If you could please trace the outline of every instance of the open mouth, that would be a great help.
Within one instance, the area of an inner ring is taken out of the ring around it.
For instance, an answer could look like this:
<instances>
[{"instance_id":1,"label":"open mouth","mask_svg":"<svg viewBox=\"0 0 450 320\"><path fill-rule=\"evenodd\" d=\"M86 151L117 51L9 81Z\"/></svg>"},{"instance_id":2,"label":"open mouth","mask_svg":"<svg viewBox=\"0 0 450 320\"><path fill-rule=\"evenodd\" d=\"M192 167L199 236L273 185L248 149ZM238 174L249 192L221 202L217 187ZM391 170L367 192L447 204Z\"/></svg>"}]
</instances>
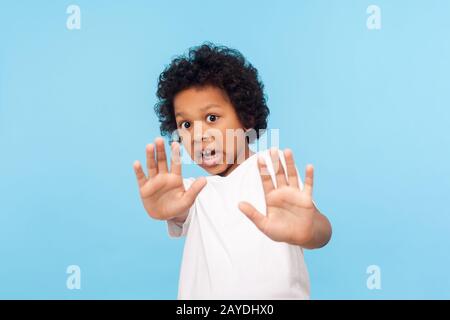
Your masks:
<instances>
[{"instance_id":1,"label":"open mouth","mask_svg":"<svg viewBox=\"0 0 450 320\"><path fill-rule=\"evenodd\" d=\"M219 153L214 149L204 149L206 150L202 150L200 154L201 158L201 162L203 165L208 167L216 165L219 163L220 159Z\"/></svg>"}]
</instances>

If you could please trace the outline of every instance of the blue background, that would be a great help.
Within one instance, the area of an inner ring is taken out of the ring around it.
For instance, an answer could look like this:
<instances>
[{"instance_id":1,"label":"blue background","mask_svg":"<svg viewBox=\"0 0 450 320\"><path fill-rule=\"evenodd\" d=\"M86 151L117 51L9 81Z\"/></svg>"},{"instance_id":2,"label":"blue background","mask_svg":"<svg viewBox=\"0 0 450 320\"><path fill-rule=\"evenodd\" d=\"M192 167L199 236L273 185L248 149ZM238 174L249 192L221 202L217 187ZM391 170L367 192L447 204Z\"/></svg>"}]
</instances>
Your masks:
<instances>
[{"instance_id":1,"label":"blue background","mask_svg":"<svg viewBox=\"0 0 450 320\"><path fill-rule=\"evenodd\" d=\"M158 123L153 110L157 77L174 56L207 40L239 49L258 69L265 84L271 113L269 127L280 129L280 147L292 147L301 174L308 162L316 167L315 202L333 223L333 240L325 249L306 252L314 299L335 298L450 298L450 218L448 204L450 185L450 18L450 1L419 1L237 1L0 1L0 9L0 298L176 298L183 240L168 239L165 223L149 219L141 206L132 166L134 159L144 160L145 145L159 135ZM382 30L368 30L366 9L371 3L381 7ZM72 3L81 7L81 30L68 31L66 9ZM81 268L81 290L68 290L66 268L73 263ZM373 263L381 268L381 290L368 290L366 268ZM184 176L195 176L201 173L193 165L184 167Z\"/></svg>"}]
</instances>

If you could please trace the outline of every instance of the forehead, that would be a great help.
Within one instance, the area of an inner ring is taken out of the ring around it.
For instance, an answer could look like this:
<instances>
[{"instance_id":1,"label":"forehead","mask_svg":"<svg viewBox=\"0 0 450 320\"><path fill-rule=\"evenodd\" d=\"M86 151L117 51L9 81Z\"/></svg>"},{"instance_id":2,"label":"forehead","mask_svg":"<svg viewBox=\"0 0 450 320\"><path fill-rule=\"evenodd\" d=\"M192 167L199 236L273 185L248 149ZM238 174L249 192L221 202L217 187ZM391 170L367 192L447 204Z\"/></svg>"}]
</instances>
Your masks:
<instances>
[{"instance_id":1,"label":"forehead","mask_svg":"<svg viewBox=\"0 0 450 320\"><path fill-rule=\"evenodd\" d=\"M175 96L174 101L174 107L175 115L189 114L193 114L202 112L214 107L223 109L224 110L231 107L229 100L225 92L218 88L210 86L206 87L194 87L186 89L180 92Z\"/></svg>"}]
</instances>

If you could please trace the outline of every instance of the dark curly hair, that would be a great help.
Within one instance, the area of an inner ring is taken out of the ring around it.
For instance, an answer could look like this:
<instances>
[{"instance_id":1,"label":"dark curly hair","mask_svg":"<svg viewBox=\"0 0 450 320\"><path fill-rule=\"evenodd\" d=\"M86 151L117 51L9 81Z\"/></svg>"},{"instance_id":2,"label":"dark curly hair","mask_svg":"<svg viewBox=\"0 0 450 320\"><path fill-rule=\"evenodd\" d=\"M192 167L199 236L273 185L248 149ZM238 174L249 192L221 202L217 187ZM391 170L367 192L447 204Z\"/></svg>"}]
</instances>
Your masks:
<instances>
[{"instance_id":1,"label":"dark curly hair","mask_svg":"<svg viewBox=\"0 0 450 320\"><path fill-rule=\"evenodd\" d=\"M163 136L172 134L178 127L175 120L173 100L176 94L183 90L193 87L200 87L211 85L222 89L228 96L236 112L239 119L245 128L254 129L258 139L267 127L267 120L269 113L264 92L264 85L259 79L257 69L252 66L239 51L223 46L218 46L208 42L200 46L190 48L187 54L176 57L159 76L157 95L159 100L155 106L155 110L160 122L160 131ZM249 138L254 140L255 136Z\"/></svg>"}]
</instances>

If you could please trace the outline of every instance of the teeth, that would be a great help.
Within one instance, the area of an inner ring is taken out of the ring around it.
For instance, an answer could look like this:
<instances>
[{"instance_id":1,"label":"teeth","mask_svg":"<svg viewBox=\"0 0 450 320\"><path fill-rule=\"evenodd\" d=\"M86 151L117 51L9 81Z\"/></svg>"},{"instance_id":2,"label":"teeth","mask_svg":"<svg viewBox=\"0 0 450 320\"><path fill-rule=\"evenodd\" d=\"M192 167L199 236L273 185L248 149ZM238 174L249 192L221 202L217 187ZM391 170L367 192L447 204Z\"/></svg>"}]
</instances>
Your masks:
<instances>
[{"instance_id":1,"label":"teeth","mask_svg":"<svg viewBox=\"0 0 450 320\"><path fill-rule=\"evenodd\" d=\"M204 150L202 153L203 156L207 157L211 156L212 152L212 150Z\"/></svg>"}]
</instances>

